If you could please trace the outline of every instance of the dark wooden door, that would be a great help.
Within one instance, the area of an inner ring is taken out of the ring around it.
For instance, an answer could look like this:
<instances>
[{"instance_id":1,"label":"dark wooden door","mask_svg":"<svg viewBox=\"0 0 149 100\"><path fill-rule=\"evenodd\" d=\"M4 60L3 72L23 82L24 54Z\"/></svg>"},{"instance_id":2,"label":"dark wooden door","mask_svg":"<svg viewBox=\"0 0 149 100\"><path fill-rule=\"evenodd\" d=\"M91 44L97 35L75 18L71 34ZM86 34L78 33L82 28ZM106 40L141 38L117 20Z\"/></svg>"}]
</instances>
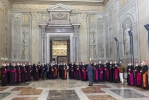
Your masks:
<instances>
[{"instance_id":1,"label":"dark wooden door","mask_svg":"<svg viewBox=\"0 0 149 100\"><path fill-rule=\"evenodd\" d=\"M70 40L68 40L67 43L67 60L69 64L70 61Z\"/></svg>"}]
</instances>

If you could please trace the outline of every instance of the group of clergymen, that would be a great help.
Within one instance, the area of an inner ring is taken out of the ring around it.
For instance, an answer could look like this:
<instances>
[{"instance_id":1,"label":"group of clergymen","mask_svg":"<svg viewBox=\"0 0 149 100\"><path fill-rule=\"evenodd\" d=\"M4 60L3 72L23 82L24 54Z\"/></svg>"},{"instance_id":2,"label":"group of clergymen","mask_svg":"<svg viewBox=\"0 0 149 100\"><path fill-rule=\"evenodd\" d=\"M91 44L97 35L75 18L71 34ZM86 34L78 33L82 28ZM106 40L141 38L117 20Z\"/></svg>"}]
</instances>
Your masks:
<instances>
[{"instance_id":1,"label":"group of clergymen","mask_svg":"<svg viewBox=\"0 0 149 100\"><path fill-rule=\"evenodd\" d=\"M39 64L41 63L31 65L31 63L25 64L27 63L2 63L1 72L2 75L1 80L1 85L4 86L9 85L13 85L30 81L34 80L45 79L54 79L58 78L65 79L70 78L68 79L73 79L85 81L88 81L88 74L87 70L88 64L82 63L68 63L70 64L63 63L57 64L53 61L52 63L48 64L43 64L45 63ZM114 64L111 60L110 62L107 61L102 64L102 63L100 60L99 63L93 62L95 63L91 63L91 66L93 66L93 81L96 82L100 82L107 81L117 83L121 82L123 85L124 81L124 72L126 71L124 66L123 65L121 61L120 64L117 64L115 60ZM145 89L148 89L148 66L146 65L146 61L143 61L141 67L137 62L135 66L134 66L130 63L128 64L127 71L127 79L128 85L132 85L139 86Z\"/></svg>"}]
</instances>

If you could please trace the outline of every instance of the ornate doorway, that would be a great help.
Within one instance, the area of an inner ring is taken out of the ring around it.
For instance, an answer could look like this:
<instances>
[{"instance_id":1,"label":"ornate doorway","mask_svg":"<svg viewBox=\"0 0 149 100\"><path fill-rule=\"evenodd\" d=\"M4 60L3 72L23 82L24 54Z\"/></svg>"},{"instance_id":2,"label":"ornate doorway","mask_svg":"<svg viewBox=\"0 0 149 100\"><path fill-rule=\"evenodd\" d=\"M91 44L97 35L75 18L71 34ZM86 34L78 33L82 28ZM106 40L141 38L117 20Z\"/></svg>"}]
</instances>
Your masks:
<instances>
[{"instance_id":1,"label":"ornate doorway","mask_svg":"<svg viewBox=\"0 0 149 100\"><path fill-rule=\"evenodd\" d=\"M79 33L80 23L74 22L76 23L70 22L70 16L72 9L65 5L61 4L58 4L54 6L53 7L48 9L48 12L50 12L50 17L48 21L49 22L43 22L39 23L39 25L41 28L41 38L42 36L41 43L41 51L42 62L44 62L48 63L52 61L52 44L53 38L50 37L52 36L59 37L59 35L64 36L69 36L69 39L65 40L67 41L67 45L68 49L66 50L67 54L67 61L70 62L78 61L79 57L79 40L78 42L79 37ZM59 40L61 40L60 38Z\"/></svg>"}]
</instances>

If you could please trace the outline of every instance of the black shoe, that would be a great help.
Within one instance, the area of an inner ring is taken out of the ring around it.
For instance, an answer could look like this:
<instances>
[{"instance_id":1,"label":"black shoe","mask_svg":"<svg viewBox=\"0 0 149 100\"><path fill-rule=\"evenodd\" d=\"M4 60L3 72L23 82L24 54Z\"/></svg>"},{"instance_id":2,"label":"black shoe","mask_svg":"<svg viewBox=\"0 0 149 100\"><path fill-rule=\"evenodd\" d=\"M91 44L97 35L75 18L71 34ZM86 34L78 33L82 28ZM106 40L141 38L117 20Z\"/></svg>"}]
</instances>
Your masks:
<instances>
[{"instance_id":1,"label":"black shoe","mask_svg":"<svg viewBox=\"0 0 149 100\"><path fill-rule=\"evenodd\" d=\"M90 86L92 85L87 85Z\"/></svg>"}]
</instances>

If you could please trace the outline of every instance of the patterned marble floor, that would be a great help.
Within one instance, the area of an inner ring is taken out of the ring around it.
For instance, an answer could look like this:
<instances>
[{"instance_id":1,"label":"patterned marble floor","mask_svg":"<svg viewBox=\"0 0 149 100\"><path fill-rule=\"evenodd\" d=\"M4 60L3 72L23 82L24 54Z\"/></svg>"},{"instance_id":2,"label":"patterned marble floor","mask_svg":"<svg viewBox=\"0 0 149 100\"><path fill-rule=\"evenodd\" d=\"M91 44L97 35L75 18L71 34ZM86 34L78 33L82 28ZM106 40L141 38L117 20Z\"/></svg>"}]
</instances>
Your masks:
<instances>
[{"instance_id":1,"label":"patterned marble floor","mask_svg":"<svg viewBox=\"0 0 149 100\"><path fill-rule=\"evenodd\" d=\"M88 87L88 82L85 82L73 80L65 80L57 79L55 80L47 80L33 81L28 83L12 86L0 87L0 100L149 100L149 90L144 90L140 88L132 86L127 86L127 84L122 85L120 84L110 83L106 82L102 83L97 83L93 85L95 86Z\"/></svg>"}]
</instances>

